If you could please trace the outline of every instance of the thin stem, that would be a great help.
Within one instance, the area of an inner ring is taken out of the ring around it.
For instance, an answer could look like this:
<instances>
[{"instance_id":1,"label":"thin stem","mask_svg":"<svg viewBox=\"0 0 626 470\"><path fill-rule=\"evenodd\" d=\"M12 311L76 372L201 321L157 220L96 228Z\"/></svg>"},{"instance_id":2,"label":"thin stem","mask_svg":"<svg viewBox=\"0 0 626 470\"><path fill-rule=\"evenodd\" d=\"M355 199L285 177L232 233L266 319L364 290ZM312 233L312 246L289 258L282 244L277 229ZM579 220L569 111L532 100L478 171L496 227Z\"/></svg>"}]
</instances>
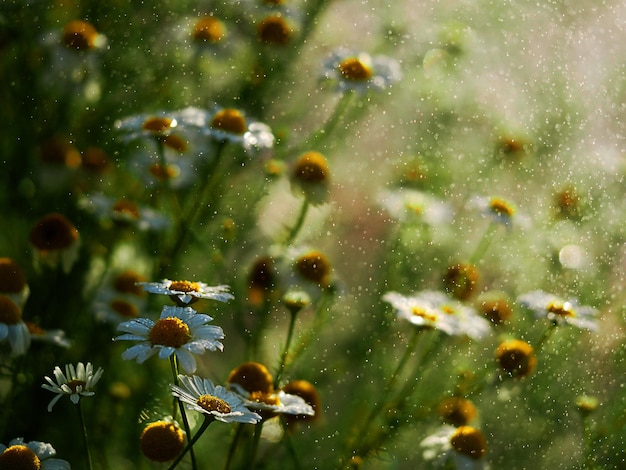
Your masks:
<instances>
[{"instance_id":1,"label":"thin stem","mask_svg":"<svg viewBox=\"0 0 626 470\"><path fill-rule=\"evenodd\" d=\"M214 420L211 416L205 415L205 418L201 426L191 440L190 440L185 448L172 463L168 469L169 470L173 470L178 464L183 459L187 452L193 453L193 447L195 443L208 427ZM194 462L194 468L196 468Z\"/></svg>"},{"instance_id":2,"label":"thin stem","mask_svg":"<svg viewBox=\"0 0 626 470\"><path fill-rule=\"evenodd\" d=\"M497 223L491 222L487 228L476 249L470 258L469 263L475 265L483 257L487 250L499 225Z\"/></svg>"},{"instance_id":3,"label":"thin stem","mask_svg":"<svg viewBox=\"0 0 626 470\"><path fill-rule=\"evenodd\" d=\"M293 462L293 465L296 470L300 470L302 467L300 463L298 455L296 450L294 447L289 430L285 430L282 440L286 447ZM283 428L285 428L285 422L283 418L280 418L283 424Z\"/></svg>"},{"instance_id":4,"label":"thin stem","mask_svg":"<svg viewBox=\"0 0 626 470\"><path fill-rule=\"evenodd\" d=\"M305 197L302 205L297 219L294 225L291 229L289 233L287 238L284 243L285 246L289 246L295 239L302 228L307 215L310 203L307 197Z\"/></svg>"},{"instance_id":5,"label":"thin stem","mask_svg":"<svg viewBox=\"0 0 626 470\"><path fill-rule=\"evenodd\" d=\"M323 127L314 134L306 143L310 146L319 143L320 141L329 137L336 128L349 104L356 92L348 91L339 100L332 113L326 121Z\"/></svg>"},{"instance_id":6,"label":"thin stem","mask_svg":"<svg viewBox=\"0 0 626 470\"><path fill-rule=\"evenodd\" d=\"M187 437L191 436L191 431L188 419L186 415L185 407L180 399L174 396L174 400L178 403L178 408L181 414L181 416ZM179 385L178 372L178 364L177 359L175 355L170 355L170 363L172 372L174 379L174 383L177 387ZM191 447L189 450L192 467L195 470L197 466L194 450ZM173 413L174 417L175 419L175 413ZM174 407L174 412L176 411Z\"/></svg>"},{"instance_id":7,"label":"thin stem","mask_svg":"<svg viewBox=\"0 0 626 470\"><path fill-rule=\"evenodd\" d=\"M543 332L535 344L534 349L535 355L541 349L557 328L557 322L552 322Z\"/></svg>"},{"instance_id":8,"label":"thin stem","mask_svg":"<svg viewBox=\"0 0 626 470\"><path fill-rule=\"evenodd\" d=\"M259 422L254 428L253 440L251 446L250 453L248 461L250 470L254 470L256 466L256 458L260 441L263 425L263 421Z\"/></svg>"},{"instance_id":9,"label":"thin stem","mask_svg":"<svg viewBox=\"0 0 626 470\"><path fill-rule=\"evenodd\" d=\"M232 440L229 449L226 462L223 470L229 470L237 447L238 442L242 434L244 429L244 424L239 422L235 435Z\"/></svg>"},{"instance_id":10,"label":"thin stem","mask_svg":"<svg viewBox=\"0 0 626 470\"><path fill-rule=\"evenodd\" d=\"M380 398L376 405L371 411L367 419L361 428L353 446L351 446L351 451L356 450L367 435L375 419L385 407L387 397L391 391L397 379L406 365L409 359L412 355L421 336L420 334L423 330L423 328L415 328L412 337L411 337L403 354L394 371L388 380L384 388Z\"/></svg>"},{"instance_id":11,"label":"thin stem","mask_svg":"<svg viewBox=\"0 0 626 470\"><path fill-rule=\"evenodd\" d=\"M85 457L87 462L87 469L92 470L93 469L91 455L88 440L87 430L85 424L84 418L82 410L81 401L78 401L77 405L80 425L82 433L82 436L85 453Z\"/></svg>"},{"instance_id":12,"label":"thin stem","mask_svg":"<svg viewBox=\"0 0 626 470\"><path fill-rule=\"evenodd\" d=\"M274 381L274 387L277 388L279 384L282 375L286 366L287 359L294 332L297 314L297 312L291 312L290 320L286 342L284 348L282 352L279 366Z\"/></svg>"}]
</instances>

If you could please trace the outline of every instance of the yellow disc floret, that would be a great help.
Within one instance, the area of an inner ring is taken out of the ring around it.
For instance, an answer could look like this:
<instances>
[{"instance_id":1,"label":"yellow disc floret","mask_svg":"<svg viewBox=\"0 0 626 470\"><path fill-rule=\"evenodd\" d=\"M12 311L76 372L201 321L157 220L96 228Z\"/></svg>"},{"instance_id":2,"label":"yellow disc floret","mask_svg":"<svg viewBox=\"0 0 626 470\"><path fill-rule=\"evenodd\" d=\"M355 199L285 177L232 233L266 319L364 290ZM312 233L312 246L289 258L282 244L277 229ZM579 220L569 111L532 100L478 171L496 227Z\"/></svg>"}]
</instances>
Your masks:
<instances>
[{"instance_id":1,"label":"yellow disc floret","mask_svg":"<svg viewBox=\"0 0 626 470\"><path fill-rule=\"evenodd\" d=\"M8 469L25 470L41 470L41 464L40 460L36 454L26 446L20 444L11 446L4 450L0 455L0 468L10 470Z\"/></svg>"},{"instance_id":2,"label":"yellow disc floret","mask_svg":"<svg viewBox=\"0 0 626 470\"><path fill-rule=\"evenodd\" d=\"M180 319L175 317L166 317L158 320L149 332L148 339L152 345L160 345L168 347L178 348L189 342L191 338L190 330L186 323Z\"/></svg>"},{"instance_id":3,"label":"yellow disc floret","mask_svg":"<svg viewBox=\"0 0 626 470\"><path fill-rule=\"evenodd\" d=\"M142 453L150 460L158 462L167 462L172 460L178 456L184 447L184 434L175 423L166 421L159 421L149 424L145 427L140 437L140 444Z\"/></svg>"},{"instance_id":4,"label":"yellow disc floret","mask_svg":"<svg viewBox=\"0 0 626 470\"><path fill-rule=\"evenodd\" d=\"M227 402L213 395L206 394L198 397L196 402L198 406L209 412L216 411L223 414L227 414L231 412L231 408Z\"/></svg>"},{"instance_id":5,"label":"yellow disc floret","mask_svg":"<svg viewBox=\"0 0 626 470\"><path fill-rule=\"evenodd\" d=\"M339 65L339 71L343 78L347 80L354 81L366 81L372 77L372 70L358 58L354 57L343 60Z\"/></svg>"},{"instance_id":6,"label":"yellow disc floret","mask_svg":"<svg viewBox=\"0 0 626 470\"><path fill-rule=\"evenodd\" d=\"M235 109L227 108L221 110L215 114L211 122L211 127L231 134L242 135L247 131L247 123L242 113Z\"/></svg>"},{"instance_id":7,"label":"yellow disc floret","mask_svg":"<svg viewBox=\"0 0 626 470\"><path fill-rule=\"evenodd\" d=\"M486 445L486 441L482 433L478 429L468 426L461 426L455 431L450 440L452 447L458 452L473 459L477 460L483 457L487 450Z\"/></svg>"}]
</instances>

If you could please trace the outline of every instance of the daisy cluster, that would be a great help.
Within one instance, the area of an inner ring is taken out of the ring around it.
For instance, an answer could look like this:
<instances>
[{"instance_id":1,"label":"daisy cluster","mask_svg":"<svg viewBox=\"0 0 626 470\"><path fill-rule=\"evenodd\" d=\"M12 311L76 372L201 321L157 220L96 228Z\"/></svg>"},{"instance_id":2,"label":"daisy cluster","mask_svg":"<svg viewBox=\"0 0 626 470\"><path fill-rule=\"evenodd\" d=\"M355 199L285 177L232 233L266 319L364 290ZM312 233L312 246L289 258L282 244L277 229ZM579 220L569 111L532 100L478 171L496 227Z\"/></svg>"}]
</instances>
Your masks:
<instances>
[{"instance_id":1,"label":"daisy cluster","mask_svg":"<svg viewBox=\"0 0 626 470\"><path fill-rule=\"evenodd\" d=\"M624 157L624 8L617 2L494 2L283 0L116 2L0 1L0 98L5 116L0 132L0 469L171 470L184 468L364 470L368 469L621 468L626 460L623 381L626 371Z\"/></svg>"}]
</instances>

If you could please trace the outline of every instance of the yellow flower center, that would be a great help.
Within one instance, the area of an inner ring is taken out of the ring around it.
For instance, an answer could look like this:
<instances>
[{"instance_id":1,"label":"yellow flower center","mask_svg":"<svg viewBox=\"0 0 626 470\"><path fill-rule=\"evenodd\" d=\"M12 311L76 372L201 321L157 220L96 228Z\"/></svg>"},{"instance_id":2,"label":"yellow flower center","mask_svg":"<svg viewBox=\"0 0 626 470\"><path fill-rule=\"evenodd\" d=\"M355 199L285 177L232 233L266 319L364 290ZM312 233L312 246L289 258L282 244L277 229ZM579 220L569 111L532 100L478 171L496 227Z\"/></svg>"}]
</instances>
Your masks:
<instances>
[{"instance_id":1,"label":"yellow flower center","mask_svg":"<svg viewBox=\"0 0 626 470\"><path fill-rule=\"evenodd\" d=\"M181 173L178 167L174 165L164 165L157 163L150 166L148 170L150 174L159 180L163 181L172 179L176 177Z\"/></svg>"},{"instance_id":2,"label":"yellow flower center","mask_svg":"<svg viewBox=\"0 0 626 470\"><path fill-rule=\"evenodd\" d=\"M72 246L76 242L79 237L78 231L74 225L64 216L60 214L54 213L45 216L37 222L30 234L30 242L38 249L44 251L53 251L66 249Z\"/></svg>"},{"instance_id":3,"label":"yellow flower center","mask_svg":"<svg viewBox=\"0 0 626 470\"><path fill-rule=\"evenodd\" d=\"M278 15L273 15L268 17L267 17L260 22L257 29L258 37L264 42L270 44L284 45L288 43L292 35L292 30L284 19Z\"/></svg>"},{"instance_id":4,"label":"yellow flower center","mask_svg":"<svg viewBox=\"0 0 626 470\"><path fill-rule=\"evenodd\" d=\"M297 416L290 415L286 416L287 423L293 420L301 420L310 421L318 419L321 406L321 402L319 394L317 390L313 384L305 380L294 380L283 387L283 391L289 394L298 396L304 399L304 401L312 407L315 413L313 416L307 415L295 415Z\"/></svg>"},{"instance_id":5,"label":"yellow flower center","mask_svg":"<svg viewBox=\"0 0 626 470\"><path fill-rule=\"evenodd\" d=\"M210 16L200 18L196 23L192 35L193 40L200 42L216 43L222 40L225 35L225 29L223 23L219 20Z\"/></svg>"},{"instance_id":6,"label":"yellow flower center","mask_svg":"<svg viewBox=\"0 0 626 470\"><path fill-rule=\"evenodd\" d=\"M113 204L112 208L113 212L120 215L124 215L129 216L134 219L139 219L139 209L137 205L132 202L125 199L121 199Z\"/></svg>"},{"instance_id":7,"label":"yellow flower center","mask_svg":"<svg viewBox=\"0 0 626 470\"><path fill-rule=\"evenodd\" d=\"M142 129L148 131L155 133L163 133L169 129L177 126L177 122L175 119L164 117L150 117L145 120L142 125Z\"/></svg>"},{"instance_id":8,"label":"yellow flower center","mask_svg":"<svg viewBox=\"0 0 626 470\"><path fill-rule=\"evenodd\" d=\"M140 437L140 445L142 453L149 459L156 462L167 462L172 460L178 456L184 447L184 434L173 422L159 421L147 425L144 429Z\"/></svg>"},{"instance_id":9,"label":"yellow flower center","mask_svg":"<svg viewBox=\"0 0 626 470\"><path fill-rule=\"evenodd\" d=\"M449 266L443 278L444 289L451 295L457 299L462 300L466 300L470 298L477 288L480 278L477 268L471 264L458 264Z\"/></svg>"},{"instance_id":10,"label":"yellow flower center","mask_svg":"<svg viewBox=\"0 0 626 470\"><path fill-rule=\"evenodd\" d=\"M571 303L567 302L563 303L559 302L552 302L548 305L547 310L548 312L561 317L575 317L576 315Z\"/></svg>"},{"instance_id":11,"label":"yellow flower center","mask_svg":"<svg viewBox=\"0 0 626 470\"><path fill-rule=\"evenodd\" d=\"M92 49L95 45L98 34L95 28L90 23L80 20L75 20L65 24L63 35L63 43L69 48L79 51Z\"/></svg>"},{"instance_id":12,"label":"yellow flower center","mask_svg":"<svg viewBox=\"0 0 626 470\"><path fill-rule=\"evenodd\" d=\"M171 135L162 136L158 139L162 142L162 144L177 152L182 153L187 150L187 142L183 138L178 135L174 134L169 134Z\"/></svg>"},{"instance_id":13,"label":"yellow flower center","mask_svg":"<svg viewBox=\"0 0 626 470\"><path fill-rule=\"evenodd\" d=\"M32 322L26 321L25 323L27 327L30 334L34 336L42 336L46 333L45 332L40 326Z\"/></svg>"},{"instance_id":14,"label":"yellow flower center","mask_svg":"<svg viewBox=\"0 0 626 470\"><path fill-rule=\"evenodd\" d=\"M235 109L226 108L216 113L212 120L211 125L212 128L221 130L232 134L243 135L247 129L247 124L245 119L241 112Z\"/></svg>"},{"instance_id":15,"label":"yellow flower center","mask_svg":"<svg viewBox=\"0 0 626 470\"><path fill-rule=\"evenodd\" d=\"M168 318L159 319L151 329L148 336L149 341L153 345L160 345L169 347L178 348L189 342L191 338L190 330L187 324L180 319L175 317L166 317Z\"/></svg>"},{"instance_id":16,"label":"yellow flower center","mask_svg":"<svg viewBox=\"0 0 626 470\"><path fill-rule=\"evenodd\" d=\"M477 460L483 457L487 450L486 445L486 441L482 433L478 430L469 426L461 426L455 431L450 440L452 447L458 452L473 459Z\"/></svg>"},{"instance_id":17,"label":"yellow flower center","mask_svg":"<svg viewBox=\"0 0 626 470\"><path fill-rule=\"evenodd\" d=\"M372 70L359 59L354 57L343 60L339 65L339 71L343 77L347 80L354 81L365 81L371 78L372 74Z\"/></svg>"},{"instance_id":18,"label":"yellow flower center","mask_svg":"<svg viewBox=\"0 0 626 470\"><path fill-rule=\"evenodd\" d=\"M303 183L320 184L324 183L327 180L329 171L326 158L320 153L314 151L310 151L302 155L296 163L293 174L295 179Z\"/></svg>"},{"instance_id":19,"label":"yellow flower center","mask_svg":"<svg viewBox=\"0 0 626 470\"><path fill-rule=\"evenodd\" d=\"M9 325L14 325L19 323L21 319L21 312L19 308L15 302L8 297L0 294L0 322Z\"/></svg>"},{"instance_id":20,"label":"yellow flower center","mask_svg":"<svg viewBox=\"0 0 626 470\"><path fill-rule=\"evenodd\" d=\"M257 392L265 394L273 393L273 379L267 368L262 364L255 362L246 362L235 369L230 373L226 383L237 383L247 391L250 392Z\"/></svg>"},{"instance_id":21,"label":"yellow flower center","mask_svg":"<svg viewBox=\"0 0 626 470\"><path fill-rule=\"evenodd\" d=\"M95 147L88 147L84 152L82 156L82 168L94 173L101 173L107 170L110 165L109 157L107 153L103 150L99 148Z\"/></svg>"},{"instance_id":22,"label":"yellow flower center","mask_svg":"<svg viewBox=\"0 0 626 470\"><path fill-rule=\"evenodd\" d=\"M132 294L136 296L143 296L145 293L142 287L137 283L145 281L145 278L132 270L128 270L118 274L113 281L113 287L118 292L126 294Z\"/></svg>"},{"instance_id":23,"label":"yellow flower center","mask_svg":"<svg viewBox=\"0 0 626 470\"><path fill-rule=\"evenodd\" d=\"M78 389L78 387L81 387L81 391L85 391L86 383L85 381L81 380L74 379L67 382L67 385L73 393L77 393Z\"/></svg>"},{"instance_id":24,"label":"yellow flower center","mask_svg":"<svg viewBox=\"0 0 626 470\"><path fill-rule=\"evenodd\" d=\"M465 426L477 416L477 410L471 401L460 397L450 397L443 400L439 405L437 409L438 413L446 422L456 426Z\"/></svg>"},{"instance_id":25,"label":"yellow flower center","mask_svg":"<svg viewBox=\"0 0 626 470\"><path fill-rule=\"evenodd\" d=\"M13 445L4 450L0 455L0 468L10 470L8 469L23 470L41 470L41 462L37 455L26 446L24 445Z\"/></svg>"},{"instance_id":26,"label":"yellow flower center","mask_svg":"<svg viewBox=\"0 0 626 470\"><path fill-rule=\"evenodd\" d=\"M230 413L232 409L227 402L219 398L208 394L199 396L196 402L198 406L209 412L216 411L220 413L225 414Z\"/></svg>"},{"instance_id":27,"label":"yellow flower center","mask_svg":"<svg viewBox=\"0 0 626 470\"><path fill-rule=\"evenodd\" d=\"M131 303L123 300L113 299L110 304L111 309L122 316L126 318L134 318L139 315L139 311L137 307Z\"/></svg>"},{"instance_id":28,"label":"yellow flower center","mask_svg":"<svg viewBox=\"0 0 626 470\"><path fill-rule=\"evenodd\" d=\"M197 282L193 282L184 280L180 281L172 281L169 287L169 289L173 291L186 292L201 292L200 286Z\"/></svg>"},{"instance_id":29,"label":"yellow flower center","mask_svg":"<svg viewBox=\"0 0 626 470\"><path fill-rule=\"evenodd\" d=\"M411 309L411 313L415 316L420 317L428 321L433 323L437 321L437 319L436 315L429 313L425 310L419 307L414 307Z\"/></svg>"},{"instance_id":30,"label":"yellow flower center","mask_svg":"<svg viewBox=\"0 0 626 470\"><path fill-rule=\"evenodd\" d=\"M264 404L276 406L281 404L279 397L273 393L265 393L258 391L254 391L249 395L249 400Z\"/></svg>"},{"instance_id":31,"label":"yellow flower center","mask_svg":"<svg viewBox=\"0 0 626 470\"><path fill-rule=\"evenodd\" d=\"M42 161L47 164L64 166L70 169L78 168L82 162L82 158L80 153L74 145L65 137L56 136L45 141L40 148L40 156Z\"/></svg>"},{"instance_id":32,"label":"yellow flower center","mask_svg":"<svg viewBox=\"0 0 626 470\"><path fill-rule=\"evenodd\" d=\"M496 358L501 368L513 377L526 377L533 371L536 365L536 358L534 354L534 348L529 344L520 340L514 339L503 342L499 345L496 351Z\"/></svg>"},{"instance_id":33,"label":"yellow flower center","mask_svg":"<svg viewBox=\"0 0 626 470\"><path fill-rule=\"evenodd\" d=\"M330 271L330 264L324 255L317 251L313 251L306 254L298 259L295 264L296 270L306 279L321 284L326 284Z\"/></svg>"},{"instance_id":34,"label":"yellow flower center","mask_svg":"<svg viewBox=\"0 0 626 470\"><path fill-rule=\"evenodd\" d=\"M9 293L20 293L26 286L26 280L20 267L10 258L0 258L0 292Z\"/></svg>"},{"instance_id":35,"label":"yellow flower center","mask_svg":"<svg viewBox=\"0 0 626 470\"><path fill-rule=\"evenodd\" d=\"M503 200L498 198L493 198L490 202L489 206L491 211L497 215L502 216L510 217L514 214L514 210L507 202Z\"/></svg>"}]
</instances>

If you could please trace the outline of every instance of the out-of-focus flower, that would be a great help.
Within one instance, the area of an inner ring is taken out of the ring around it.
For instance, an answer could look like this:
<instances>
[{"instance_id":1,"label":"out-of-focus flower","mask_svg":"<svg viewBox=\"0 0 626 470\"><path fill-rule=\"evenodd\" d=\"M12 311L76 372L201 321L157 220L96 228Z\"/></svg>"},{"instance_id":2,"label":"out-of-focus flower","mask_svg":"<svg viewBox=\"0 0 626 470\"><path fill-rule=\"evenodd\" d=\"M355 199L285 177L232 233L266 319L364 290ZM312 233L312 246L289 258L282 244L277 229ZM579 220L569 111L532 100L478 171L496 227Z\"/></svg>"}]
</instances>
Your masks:
<instances>
[{"instance_id":1,"label":"out-of-focus flower","mask_svg":"<svg viewBox=\"0 0 626 470\"><path fill-rule=\"evenodd\" d=\"M478 413L476 408L472 402L465 398L455 396L446 398L440 402L437 408L438 413L446 423L456 426L463 426L468 424L476 418Z\"/></svg>"},{"instance_id":2,"label":"out-of-focus flower","mask_svg":"<svg viewBox=\"0 0 626 470\"><path fill-rule=\"evenodd\" d=\"M12 259L7 257L0 258L0 293L12 299L18 306L23 307L30 293L30 289L23 271L21 267Z\"/></svg>"},{"instance_id":3,"label":"out-of-focus flower","mask_svg":"<svg viewBox=\"0 0 626 470\"><path fill-rule=\"evenodd\" d=\"M290 20L284 15L279 13L275 13L264 17L257 22L257 35L260 41L266 44L273 45L278 45L282 46L288 44L292 38L294 33L294 28Z\"/></svg>"},{"instance_id":4,"label":"out-of-focus flower","mask_svg":"<svg viewBox=\"0 0 626 470\"><path fill-rule=\"evenodd\" d=\"M177 112L159 111L151 114L147 113L132 116L119 120L114 123L115 128L119 130L121 134L121 139L125 141L132 141L138 139L152 140L166 144L169 138L176 133L184 133L186 129L184 124L179 117Z\"/></svg>"},{"instance_id":5,"label":"out-of-focus flower","mask_svg":"<svg viewBox=\"0 0 626 470\"><path fill-rule=\"evenodd\" d=\"M262 304L264 300L271 296L273 292L277 289L278 277L275 268L273 259L267 256L263 256L254 261L248 273L248 300L251 305L257 306Z\"/></svg>"},{"instance_id":6,"label":"out-of-focus flower","mask_svg":"<svg viewBox=\"0 0 626 470\"><path fill-rule=\"evenodd\" d=\"M87 51L103 47L106 43L106 37L99 33L91 23L81 20L73 20L65 24L62 37L63 44L69 49L81 52Z\"/></svg>"},{"instance_id":7,"label":"out-of-focus flower","mask_svg":"<svg viewBox=\"0 0 626 470\"><path fill-rule=\"evenodd\" d=\"M321 204L327 200L329 193L329 185L330 173L327 160L320 152L310 151L301 155L294 163L290 181L291 181L292 188L302 193L307 200L313 204Z\"/></svg>"},{"instance_id":8,"label":"out-of-focus flower","mask_svg":"<svg viewBox=\"0 0 626 470\"><path fill-rule=\"evenodd\" d=\"M25 354L30 345L31 339L31 335L27 326L22 319L22 312L20 307L9 297L5 295L0 295L0 343L7 339L11 348L11 354L16 356Z\"/></svg>"},{"instance_id":9,"label":"out-of-focus flower","mask_svg":"<svg viewBox=\"0 0 626 470\"><path fill-rule=\"evenodd\" d=\"M0 468L8 470L30 469L37 470L70 470L70 464L64 460L53 458L56 454L56 451L51 444L38 441L25 442L23 438L19 437L10 441L8 446L0 443Z\"/></svg>"},{"instance_id":10,"label":"out-of-focus flower","mask_svg":"<svg viewBox=\"0 0 626 470\"><path fill-rule=\"evenodd\" d=\"M171 385L172 394L182 402L186 404L187 408L191 410L196 411L212 419L228 423L235 422L252 424L256 424L261 420L261 416L251 411L246 407L242 398L225 388L219 385L215 385L208 379L204 379L197 376L189 376L179 375L178 378L180 385Z\"/></svg>"},{"instance_id":11,"label":"out-of-focus flower","mask_svg":"<svg viewBox=\"0 0 626 470\"><path fill-rule=\"evenodd\" d=\"M311 382L304 380L294 380L282 387L282 391L288 394L301 397L313 410L314 414L298 414L285 416L285 421L287 425L297 422L314 421L318 419L321 411L321 402L319 393L316 388Z\"/></svg>"},{"instance_id":12,"label":"out-of-focus flower","mask_svg":"<svg viewBox=\"0 0 626 470\"><path fill-rule=\"evenodd\" d=\"M42 388L57 394L50 402L48 406L49 413L58 400L63 396L69 396L70 400L73 404L78 404L82 397L89 397L95 395L94 389L103 374L103 370L101 367L94 373L92 364L88 362L85 366L81 361L75 366L72 364L65 365L65 374L58 365L53 372L55 381L46 375L45 379L48 383L42 385Z\"/></svg>"},{"instance_id":13,"label":"out-of-focus flower","mask_svg":"<svg viewBox=\"0 0 626 470\"><path fill-rule=\"evenodd\" d=\"M29 237L30 243L35 248L36 261L45 265L56 268L60 263L64 272L68 273L77 259L80 245L80 241L79 232L69 219L63 215L58 213L52 213L46 215L37 221L31 231Z\"/></svg>"},{"instance_id":14,"label":"out-of-focus flower","mask_svg":"<svg viewBox=\"0 0 626 470\"><path fill-rule=\"evenodd\" d=\"M145 291L157 294L168 295L177 305L182 306L190 305L201 299L216 300L222 302L226 302L233 299L233 295L229 293L229 286L225 285L210 286L202 282L183 280L173 280L165 279L159 282L143 282L139 283Z\"/></svg>"},{"instance_id":15,"label":"out-of-focus flower","mask_svg":"<svg viewBox=\"0 0 626 470\"><path fill-rule=\"evenodd\" d=\"M366 53L359 53L346 49L339 49L330 56L323 64L322 77L323 81L333 84L337 90L343 93L353 91L363 94L370 90L378 91L387 89L402 77L399 64L396 60L386 56L371 56Z\"/></svg>"},{"instance_id":16,"label":"out-of-focus flower","mask_svg":"<svg viewBox=\"0 0 626 470\"><path fill-rule=\"evenodd\" d=\"M422 291L410 296L405 296L395 292L389 292L383 295L383 300L391 304L397 311L398 318L405 320L419 328L437 329L449 335L466 335L474 339L478 339L486 335L490 330L489 322L478 315L474 310L451 299L443 292L435 291Z\"/></svg>"},{"instance_id":17,"label":"out-of-focus flower","mask_svg":"<svg viewBox=\"0 0 626 470\"><path fill-rule=\"evenodd\" d=\"M71 347L71 342L67 339L64 331L59 329L49 330L45 330L35 323L28 321L25 322L31 337L32 341L39 341L52 344L60 347L67 348Z\"/></svg>"},{"instance_id":18,"label":"out-of-focus flower","mask_svg":"<svg viewBox=\"0 0 626 470\"><path fill-rule=\"evenodd\" d=\"M496 360L500 368L510 376L514 378L521 378L529 376L535 368L537 361L534 349L531 345L524 341L516 339L510 339L500 343L496 350Z\"/></svg>"},{"instance_id":19,"label":"out-of-focus flower","mask_svg":"<svg viewBox=\"0 0 626 470\"><path fill-rule=\"evenodd\" d=\"M39 165L37 169L37 181L42 188L48 191L57 191L66 189L70 187L77 170L81 165L82 157L79 151L75 145L67 136L61 135L55 135L43 141L39 146Z\"/></svg>"},{"instance_id":20,"label":"out-of-focus flower","mask_svg":"<svg viewBox=\"0 0 626 470\"><path fill-rule=\"evenodd\" d=\"M488 291L478 297L476 304L478 309L481 314L495 325L499 325L509 320L513 314L512 303L509 298L505 293L496 291Z\"/></svg>"},{"instance_id":21,"label":"out-of-focus flower","mask_svg":"<svg viewBox=\"0 0 626 470\"><path fill-rule=\"evenodd\" d=\"M451 221L452 216L452 212L449 206L444 202L424 192L407 188L398 188L400 189L385 191L379 195L379 199L381 206L385 208L391 217L402 222L409 222L415 220L419 220L433 226L440 225Z\"/></svg>"},{"instance_id":22,"label":"out-of-focus flower","mask_svg":"<svg viewBox=\"0 0 626 470\"><path fill-rule=\"evenodd\" d=\"M447 293L458 300L468 300L478 288L480 280L480 275L478 269L474 264L462 263L458 263L448 267L443 277L443 286Z\"/></svg>"},{"instance_id":23,"label":"out-of-focus flower","mask_svg":"<svg viewBox=\"0 0 626 470\"><path fill-rule=\"evenodd\" d=\"M568 219L578 219L581 215L582 211L581 202L581 198L573 186L566 186L554 194L554 205L557 217Z\"/></svg>"},{"instance_id":24,"label":"out-of-focus flower","mask_svg":"<svg viewBox=\"0 0 626 470\"><path fill-rule=\"evenodd\" d=\"M485 466L484 457L487 451L486 439L479 429L469 426L461 426L457 428L446 425L420 442L420 446L425 449L423 454L425 459L433 462L434 467L444 467L451 462L457 470L477 470L486 468Z\"/></svg>"},{"instance_id":25,"label":"out-of-focus flower","mask_svg":"<svg viewBox=\"0 0 626 470\"><path fill-rule=\"evenodd\" d=\"M207 324L213 320L210 316L198 313L190 307L178 307L164 306L159 320L155 321L145 318L138 318L118 324L117 330L126 334L119 336L114 339L140 342L123 352L122 358L126 360L136 359L138 363L142 363L157 353L160 359L166 359L173 355L178 359L182 368L189 373L195 372L197 364L194 354L202 354L207 350L223 350L223 345L219 340L224 339L223 328Z\"/></svg>"},{"instance_id":26,"label":"out-of-focus flower","mask_svg":"<svg viewBox=\"0 0 626 470\"><path fill-rule=\"evenodd\" d=\"M332 268L330 263L326 256L322 252L315 250L311 250L304 253L295 260L293 267L298 276L305 280L316 284L322 287L328 287L330 284L330 277Z\"/></svg>"},{"instance_id":27,"label":"out-of-focus flower","mask_svg":"<svg viewBox=\"0 0 626 470\"><path fill-rule=\"evenodd\" d=\"M241 110L215 106L209 110L191 107L186 108L179 113L181 122L197 127L201 133L209 136L216 142L229 142L242 145L245 150L272 148L274 141L274 137L269 126L259 122L248 120Z\"/></svg>"},{"instance_id":28,"label":"out-of-focus flower","mask_svg":"<svg viewBox=\"0 0 626 470\"><path fill-rule=\"evenodd\" d=\"M115 273L104 280L102 284L103 287L98 291L94 305L95 314L97 319L115 324L137 317L145 305L145 292L139 284L141 282L145 282L145 277L133 270L127 269Z\"/></svg>"},{"instance_id":29,"label":"out-of-focus flower","mask_svg":"<svg viewBox=\"0 0 626 470\"><path fill-rule=\"evenodd\" d=\"M185 435L176 422L170 419L164 419L147 424L140 436L140 447L143 454L146 458L155 462L168 462L174 460L182 451L184 447Z\"/></svg>"},{"instance_id":30,"label":"out-of-focus flower","mask_svg":"<svg viewBox=\"0 0 626 470\"><path fill-rule=\"evenodd\" d=\"M126 198L115 199L99 194L86 195L80 199L79 206L85 210L93 214L104 224L113 224L117 226L122 226L133 227L143 231L159 231L165 229L169 225L169 221L167 217L148 207L143 207Z\"/></svg>"},{"instance_id":31,"label":"out-of-focus flower","mask_svg":"<svg viewBox=\"0 0 626 470\"><path fill-rule=\"evenodd\" d=\"M476 208L484 215L490 218L493 223L502 225L510 229L513 223L516 210L514 206L504 199L497 197L493 197L489 198L485 197L475 197L470 200L470 205Z\"/></svg>"},{"instance_id":32,"label":"out-of-focus flower","mask_svg":"<svg viewBox=\"0 0 626 470\"><path fill-rule=\"evenodd\" d=\"M191 33L191 38L194 44L199 46L212 45L219 43L226 37L227 33L226 27L223 21L211 15L205 15L200 17L194 22Z\"/></svg>"},{"instance_id":33,"label":"out-of-focus flower","mask_svg":"<svg viewBox=\"0 0 626 470\"><path fill-rule=\"evenodd\" d=\"M180 189L188 187L198 180L197 159L189 155L181 155L178 150L172 150L168 145L164 145L163 158L160 158L156 155L149 152L138 151L129 162L128 166L131 172L137 176L142 182L146 188L151 188L166 185L174 189ZM168 141L172 141L175 136L171 135Z\"/></svg>"},{"instance_id":34,"label":"out-of-focus flower","mask_svg":"<svg viewBox=\"0 0 626 470\"><path fill-rule=\"evenodd\" d=\"M566 300L556 295L539 290L519 296L518 300L522 305L534 312L537 318L546 318L551 321L556 325L572 325L582 329L586 329L596 331L598 328L596 317L598 314L598 310L592 307L588 306L579 305L576 300Z\"/></svg>"}]
</instances>

